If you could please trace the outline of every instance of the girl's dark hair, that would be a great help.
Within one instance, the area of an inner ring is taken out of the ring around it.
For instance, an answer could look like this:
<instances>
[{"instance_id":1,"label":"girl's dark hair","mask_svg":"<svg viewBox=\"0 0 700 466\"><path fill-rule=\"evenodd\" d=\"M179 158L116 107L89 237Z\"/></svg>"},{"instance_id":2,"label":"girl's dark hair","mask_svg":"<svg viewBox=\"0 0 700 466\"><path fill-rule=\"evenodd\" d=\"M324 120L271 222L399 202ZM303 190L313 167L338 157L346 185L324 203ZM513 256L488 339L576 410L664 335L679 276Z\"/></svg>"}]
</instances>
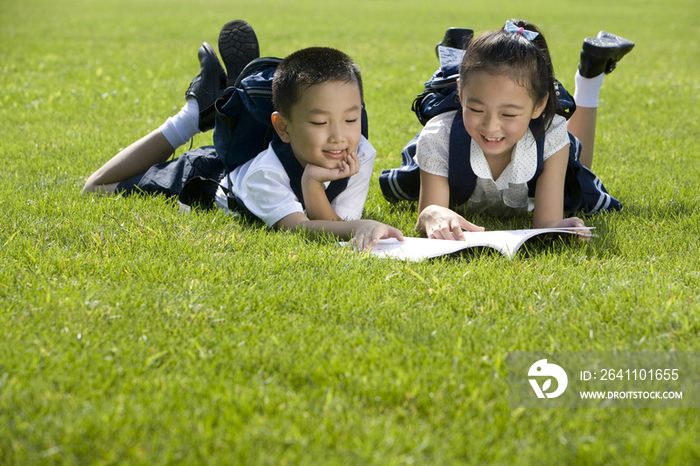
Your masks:
<instances>
[{"instance_id":1,"label":"girl's dark hair","mask_svg":"<svg viewBox=\"0 0 700 466\"><path fill-rule=\"evenodd\" d=\"M538 119L542 123L539 127L537 136L542 135L550 125L558 107L558 101L554 84L555 80L553 67L545 38L538 28L534 25L522 20L511 20L516 26L539 34L532 42L519 33L506 32L504 27L498 30L485 33L470 42L460 67L460 82L461 87L466 83L470 74L477 71L484 71L490 74L497 75L502 74L510 77L517 83L525 87L536 104L548 95L547 103L542 114Z\"/></svg>"},{"instance_id":2,"label":"girl's dark hair","mask_svg":"<svg viewBox=\"0 0 700 466\"><path fill-rule=\"evenodd\" d=\"M302 93L312 86L328 82L337 81L348 83L353 82L357 83L362 99L363 91L361 73L357 64L346 54L338 50L326 47L312 47L297 51L287 56L278 66L273 77L272 90L272 100L274 109L289 118L293 106L300 100Z\"/></svg>"}]
</instances>

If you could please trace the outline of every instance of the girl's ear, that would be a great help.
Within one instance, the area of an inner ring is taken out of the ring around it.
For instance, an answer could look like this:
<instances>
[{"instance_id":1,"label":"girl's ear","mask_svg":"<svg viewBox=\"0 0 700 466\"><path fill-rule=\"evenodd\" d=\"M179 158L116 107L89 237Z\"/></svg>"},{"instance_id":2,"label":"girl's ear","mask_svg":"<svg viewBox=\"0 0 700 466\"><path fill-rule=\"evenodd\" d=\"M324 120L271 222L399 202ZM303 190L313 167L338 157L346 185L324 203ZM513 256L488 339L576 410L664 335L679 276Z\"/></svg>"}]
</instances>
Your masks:
<instances>
[{"instance_id":1,"label":"girl's ear","mask_svg":"<svg viewBox=\"0 0 700 466\"><path fill-rule=\"evenodd\" d=\"M534 119L539 118L542 113L546 107L548 100L549 96L548 92L543 99L537 104L536 105L533 111L533 114L532 119Z\"/></svg>"},{"instance_id":2,"label":"girl's ear","mask_svg":"<svg viewBox=\"0 0 700 466\"><path fill-rule=\"evenodd\" d=\"M284 116L280 112L274 111L271 116L271 121L274 128L281 140L286 143L290 143L291 140L289 136L288 129L288 124Z\"/></svg>"}]
</instances>

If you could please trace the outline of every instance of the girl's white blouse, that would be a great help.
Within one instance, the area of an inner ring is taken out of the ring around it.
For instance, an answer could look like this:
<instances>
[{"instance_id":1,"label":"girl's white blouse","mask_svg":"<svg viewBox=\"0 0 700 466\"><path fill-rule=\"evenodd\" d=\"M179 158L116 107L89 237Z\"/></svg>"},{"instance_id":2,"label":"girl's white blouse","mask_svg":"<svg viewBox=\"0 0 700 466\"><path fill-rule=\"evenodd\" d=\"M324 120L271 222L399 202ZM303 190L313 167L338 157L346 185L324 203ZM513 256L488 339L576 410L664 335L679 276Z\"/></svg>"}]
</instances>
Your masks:
<instances>
[{"instance_id":1,"label":"girl's white blouse","mask_svg":"<svg viewBox=\"0 0 700 466\"><path fill-rule=\"evenodd\" d=\"M535 138L529 127L524 137L514 146L511 161L498 178L494 180L485 155L475 140L471 140L470 153L471 168L478 177L475 189L469 200L456 210L463 213L472 214L485 212L490 215L499 216L515 215L533 209L534 201L528 198L527 182L534 176L537 166L537 150ZM434 175L448 177L449 169L449 143L452 123L457 111L452 111L434 117L426 125L418 139L415 159L421 170ZM556 114L545 135L543 160L545 160L568 144L569 140L565 117Z\"/></svg>"}]
</instances>

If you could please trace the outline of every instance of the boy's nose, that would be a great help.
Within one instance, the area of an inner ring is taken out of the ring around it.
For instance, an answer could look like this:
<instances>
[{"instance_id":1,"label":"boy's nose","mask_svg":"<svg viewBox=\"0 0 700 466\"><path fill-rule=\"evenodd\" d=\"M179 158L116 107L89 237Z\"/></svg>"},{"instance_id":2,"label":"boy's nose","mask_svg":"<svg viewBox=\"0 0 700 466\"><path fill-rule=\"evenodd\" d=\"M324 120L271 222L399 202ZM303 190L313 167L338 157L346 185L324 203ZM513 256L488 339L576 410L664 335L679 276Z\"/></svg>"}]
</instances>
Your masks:
<instances>
[{"instance_id":1,"label":"boy's nose","mask_svg":"<svg viewBox=\"0 0 700 466\"><path fill-rule=\"evenodd\" d=\"M331 124L329 130L330 128L329 135L329 141L335 143L340 142L344 142L345 138L345 134L341 125L337 124Z\"/></svg>"}]
</instances>

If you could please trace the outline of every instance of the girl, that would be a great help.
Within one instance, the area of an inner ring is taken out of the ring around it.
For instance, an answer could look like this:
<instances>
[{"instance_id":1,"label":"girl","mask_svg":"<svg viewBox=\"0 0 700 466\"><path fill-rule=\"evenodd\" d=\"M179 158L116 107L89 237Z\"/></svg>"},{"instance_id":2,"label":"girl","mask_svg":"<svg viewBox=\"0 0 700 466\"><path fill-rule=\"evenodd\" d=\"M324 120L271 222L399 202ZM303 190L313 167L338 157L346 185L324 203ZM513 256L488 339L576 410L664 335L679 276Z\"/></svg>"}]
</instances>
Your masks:
<instances>
[{"instance_id":1,"label":"girl","mask_svg":"<svg viewBox=\"0 0 700 466\"><path fill-rule=\"evenodd\" d=\"M487 213L496 216L513 215L533 210L533 228L560 227L579 227L586 231L584 222L576 217L563 218L565 207L569 212L621 209L619 202L607 194L602 184L589 169L592 161L597 101L604 74L612 71L617 61L633 47L633 43L604 32L584 42L574 96L578 108L569 121L556 113L558 103L553 68L545 39L536 26L522 21L509 22L499 30L487 33L471 41L462 60L458 85L461 109L439 115L428 122L418 138L416 160L420 170L419 216L416 227L431 238L464 240L463 230L480 232L484 229L467 221L461 214Z\"/></svg>"}]
</instances>

